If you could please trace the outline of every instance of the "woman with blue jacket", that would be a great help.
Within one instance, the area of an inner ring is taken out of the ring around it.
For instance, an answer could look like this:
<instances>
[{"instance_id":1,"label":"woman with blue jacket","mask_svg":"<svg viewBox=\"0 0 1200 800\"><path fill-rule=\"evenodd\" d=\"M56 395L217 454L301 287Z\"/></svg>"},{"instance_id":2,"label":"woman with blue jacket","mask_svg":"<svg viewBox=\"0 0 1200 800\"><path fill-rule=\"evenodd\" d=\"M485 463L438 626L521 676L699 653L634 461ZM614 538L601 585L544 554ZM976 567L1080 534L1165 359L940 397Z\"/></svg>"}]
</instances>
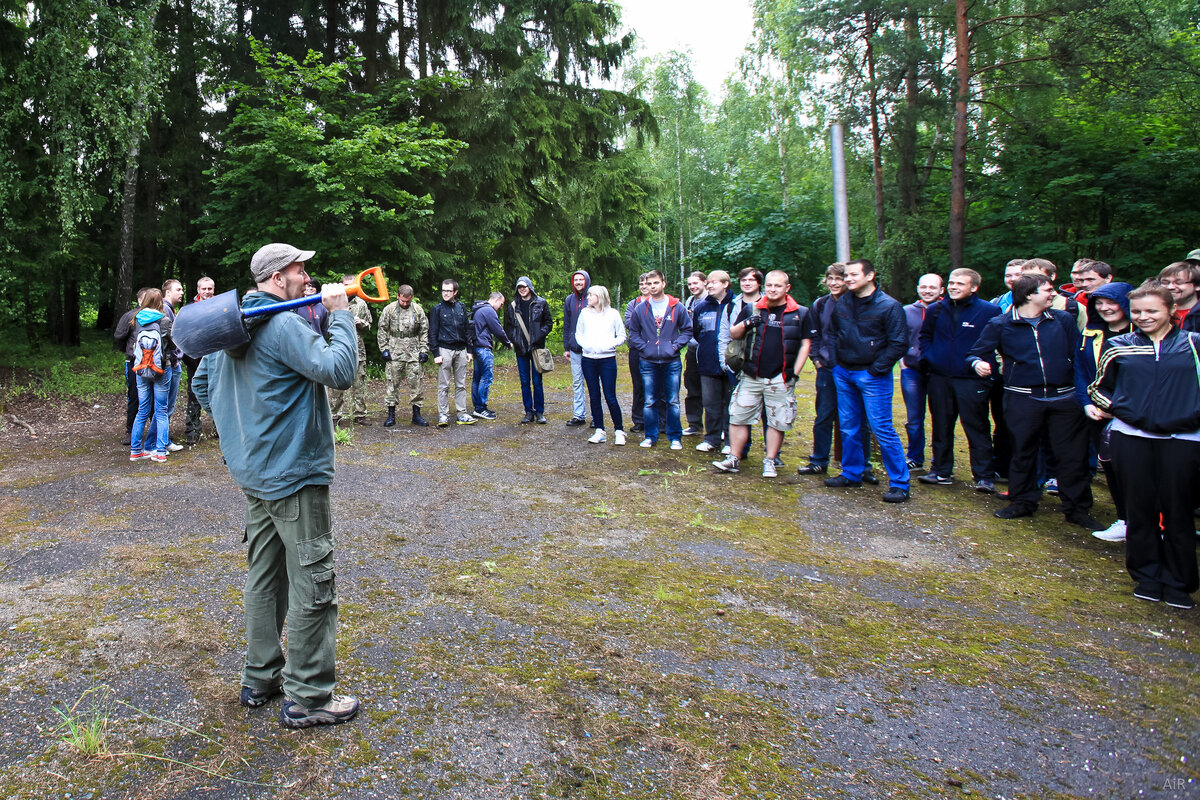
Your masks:
<instances>
[{"instance_id":1,"label":"woman with blue jacket","mask_svg":"<svg viewBox=\"0 0 1200 800\"><path fill-rule=\"evenodd\" d=\"M168 418L168 406L170 391L170 366L174 347L170 340L171 322L164 314L163 295L159 289L149 289L142 296L140 307L135 314L133 371L136 376L138 399L138 411L131 430L130 461L148 459L158 462L165 462L169 445ZM146 442L146 427L153 413L154 424L149 427L155 434L155 442ZM145 348L152 343L156 353Z\"/></svg>"}]
</instances>

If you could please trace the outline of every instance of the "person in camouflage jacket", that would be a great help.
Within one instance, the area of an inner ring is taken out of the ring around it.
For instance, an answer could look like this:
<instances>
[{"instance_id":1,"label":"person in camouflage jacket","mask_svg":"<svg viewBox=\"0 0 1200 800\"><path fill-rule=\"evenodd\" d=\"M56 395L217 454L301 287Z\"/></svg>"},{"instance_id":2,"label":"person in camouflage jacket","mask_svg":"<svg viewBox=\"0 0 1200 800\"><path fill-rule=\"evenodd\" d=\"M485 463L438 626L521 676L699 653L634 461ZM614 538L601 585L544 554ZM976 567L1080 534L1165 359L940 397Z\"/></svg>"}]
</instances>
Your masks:
<instances>
[{"instance_id":1,"label":"person in camouflage jacket","mask_svg":"<svg viewBox=\"0 0 1200 800\"><path fill-rule=\"evenodd\" d=\"M409 399L412 410L412 424L423 427L429 425L420 413L423 397L421 381L423 364L428 360L428 318L422 307L413 300L414 291L411 286L401 285L397 291L397 300L385 307L380 317L377 332L378 346L386 366L387 384L385 399L388 413L384 425L389 428L395 424L395 410L401 382L407 382Z\"/></svg>"},{"instance_id":2,"label":"person in camouflage jacket","mask_svg":"<svg viewBox=\"0 0 1200 800\"><path fill-rule=\"evenodd\" d=\"M355 424L368 425L366 417L366 377L365 373L366 351L363 333L369 331L373 322L371 313L365 301L359 297L349 298L349 308L355 320L358 355L357 369L354 382L350 389L344 391L329 389L329 399L334 426L340 422L348 394L351 400ZM357 276L353 274L348 274L342 277L342 285L349 286L356 282Z\"/></svg>"}]
</instances>

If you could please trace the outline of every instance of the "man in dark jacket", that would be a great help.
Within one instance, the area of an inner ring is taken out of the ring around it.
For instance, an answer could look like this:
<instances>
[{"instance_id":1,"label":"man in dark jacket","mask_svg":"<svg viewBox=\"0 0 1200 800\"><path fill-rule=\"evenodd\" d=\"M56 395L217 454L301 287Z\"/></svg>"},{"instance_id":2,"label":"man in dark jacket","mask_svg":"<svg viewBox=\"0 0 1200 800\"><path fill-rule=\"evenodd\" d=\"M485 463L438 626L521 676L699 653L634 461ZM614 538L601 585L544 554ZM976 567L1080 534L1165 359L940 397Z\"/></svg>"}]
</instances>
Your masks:
<instances>
[{"instance_id":1,"label":"man in dark jacket","mask_svg":"<svg viewBox=\"0 0 1200 800\"><path fill-rule=\"evenodd\" d=\"M576 270L570 277L571 291L564 300L563 327L564 356L570 365L572 376L572 418L565 424L569 427L576 427L586 424L587 402L586 390L582 367L582 352L575 339L576 324L580 312L587 307L587 294L591 284L589 273L583 270Z\"/></svg>"},{"instance_id":2,"label":"man in dark jacket","mask_svg":"<svg viewBox=\"0 0 1200 800\"><path fill-rule=\"evenodd\" d=\"M721 316L732 301L729 274L722 270L715 270L707 275L707 294L693 306L693 336L697 344L688 351L693 350L701 384L700 393L704 414L704 440L695 448L702 452L720 451L727 422L727 412L732 389L718 352L719 326Z\"/></svg>"},{"instance_id":3,"label":"man in dark jacket","mask_svg":"<svg viewBox=\"0 0 1200 800\"><path fill-rule=\"evenodd\" d=\"M686 436L703 434L703 412L704 408L702 374L699 369L696 349L699 341L694 336L684 353L682 383L685 393L682 412L687 425L682 432ZM708 276L703 271L694 271L687 277L686 286L689 296L683 299L684 306L694 323L696 305L704 299L707 293ZM694 324L694 333L698 332Z\"/></svg>"},{"instance_id":4,"label":"man in dark jacket","mask_svg":"<svg viewBox=\"0 0 1200 800\"><path fill-rule=\"evenodd\" d=\"M847 295L837 303L832 314L836 363L833 375L838 397L839 421L843 439L842 474L824 480L827 487L860 487L866 466L866 455L861 445L860 428L867 423L878 442L890 485L883 497L885 502L899 503L909 500L910 476L903 447L892 423L893 384L892 373L895 365L908 349L908 330L902 306L876 286L874 266L867 259L858 259L845 264Z\"/></svg>"},{"instance_id":5,"label":"man in dark jacket","mask_svg":"<svg viewBox=\"0 0 1200 800\"><path fill-rule=\"evenodd\" d=\"M776 460L786 432L791 429L795 416L794 378L807 359L811 344L806 323L808 311L790 296L790 279L783 271L773 270L765 275L764 296L753 305L752 314L729 328L733 340L751 336L740 378L729 405L730 455L712 464L721 472L738 472L742 453L749 436L750 428L765 411L767 420L766 447L762 470L763 478L777 477Z\"/></svg>"},{"instance_id":6,"label":"man in dark jacket","mask_svg":"<svg viewBox=\"0 0 1200 800\"><path fill-rule=\"evenodd\" d=\"M488 300L475 303L472 309L475 335L475 357L472 375L472 401L475 418L493 420L497 417L488 407L487 403L492 382L494 358L493 351L494 344L498 341L511 347L512 343L500 324L498 310L504 306L504 295L499 292L492 292Z\"/></svg>"},{"instance_id":7,"label":"man in dark jacket","mask_svg":"<svg viewBox=\"0 0 1200 800\"><path fill-rule=\"evenodd\" d=\"M1009 475L1009 505L995 512L997 518L1008 519L1033 515L1042 496L1037 483L1036 464L1039 445L1045 430L1058 463L1058 489L1067 521L1094 531L1102 526L1088 513L1093 503L1087 468L1087 437L1084 414L1075 397L1074 355L1078 349L1080 335L1072 313L1050 308L1058 295L1051 280L1042 273L1028 272L1013 282L1013 308L989 321L967 356L967 364L981 377L991 377L996 373L995 357L998 352L1003 360L1005 417L1011 434L1013 451Z\"/></svg>"},{"instance_id":8,"label":"man in dark jacket","mask_svg":"<svg viewBox=\"0 0 1200 800\"><path fill-rule=\"evenodd\" d=\"M443 281L441 289L442 301L433 307L429 315L429 338L430 350L435 354L434 363L438 365L438 392L439 428L449 425L449 387L453 380L457 424L472 424L477 420L467 412L466 375L467 365L471 363L475 340L467 306L458 300L459 283L451 278Z\"/></svg>"},{"instance_id":9,"label":"man in dark jacket","mask_svg":"<svg viewBox=\"0 0 1200 800\"><path fill-rule=\"evenodd\" d=\"M647 275L648 296L633 307L628 328L629 345L638 349L641 357L640 366L645 395L643 414L645 437L641 443L642 447L653 447L658 438L660 421L656 405L660 399L665 401L667 410L665 426L671 449L682 450L679 408L679 388L681 373L680 352L692 337L692 322L681 302L665 293L665 279L659 270L651 270Z\"/></svg>"},{"instance_id":10,"label":"man in dark jacket","mask_svg":"<svg viewBox=\"0 0 1200 800\"><path fill-rule=\"evenodd\" d=\"M520 424L546 423L542 376L533 365L531 355L533 350L545 347L545 341L554 324L547 301L535 294L533 284L527 276L521 276L516 283L516 298L505 308L504 329L512 343L517 362L525 414Z\"/></svg>"},{"instance_id":11,"label":"man in dark jacket","mask_svg":"<svg viewBox=\"0 0 1200 800\"><path fill-rule=\"evenodd\" d=\"M930 472L917 480L932 485L949 485L953 483L954 431L956 420L960 419L968 441L973 480L977 490L989 494L994 492L993 450L988 415L991 381L976 374L966 363L966 354L976 342L985 325L1000 312L998 307L976 296L981 283L980 274L968 268L951 271L947 285L949 297L934 304L926 311L919 335L920 364L928 376L927 388L932 427L932 460Z\"/></svg>"}]
</instances>

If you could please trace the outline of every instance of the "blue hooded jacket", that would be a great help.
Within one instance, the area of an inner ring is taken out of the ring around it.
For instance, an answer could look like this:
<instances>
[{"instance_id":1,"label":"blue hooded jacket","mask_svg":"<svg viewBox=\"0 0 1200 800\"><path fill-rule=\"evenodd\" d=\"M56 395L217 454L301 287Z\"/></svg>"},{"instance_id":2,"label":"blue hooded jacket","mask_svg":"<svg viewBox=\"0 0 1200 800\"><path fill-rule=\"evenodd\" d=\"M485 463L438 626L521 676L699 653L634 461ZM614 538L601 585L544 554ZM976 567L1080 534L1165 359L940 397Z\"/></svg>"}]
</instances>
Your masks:
<instances>
[{"instance_id":1,"label":"blue hooded jacket","mask_svg":"<svg viewBox=\"0 0 1200 800\"><path fill-rule=\"evenodd\" d=\"M708 294L701 300L695 303L692 310L693 336L697 343L696 352L697 364L700 374L712 377L720 377L725 374L718 351L719 325L721 317L733 301L732 293L727 290L722 301L718 302L713 295Z\"/></svg>"},{"instance_id":2,"label":"blue hooded jacket","mask_svg":"<svg viewBox=\"0 0 1200 800\"><path fill-rule=\"evenodd\" d=\"M1110 338L1120 334L1109 331L1107 325L1096 310L1094 299L1103 298L1117 302L1122 309L1129 325L1122 333L1131 331L1130 304L1127 296L1134 288L1131 284L1120 282L1112 282L1099 287L1089 295L1087 306L1087 325L1082 333L1079 347L1075 359L1075 374L1076 396L1081 406L1086 406L1092 402L1088 395L1088 388L1096 376L1100 352L1105 341Z\"/></svg>"}]
</instances>

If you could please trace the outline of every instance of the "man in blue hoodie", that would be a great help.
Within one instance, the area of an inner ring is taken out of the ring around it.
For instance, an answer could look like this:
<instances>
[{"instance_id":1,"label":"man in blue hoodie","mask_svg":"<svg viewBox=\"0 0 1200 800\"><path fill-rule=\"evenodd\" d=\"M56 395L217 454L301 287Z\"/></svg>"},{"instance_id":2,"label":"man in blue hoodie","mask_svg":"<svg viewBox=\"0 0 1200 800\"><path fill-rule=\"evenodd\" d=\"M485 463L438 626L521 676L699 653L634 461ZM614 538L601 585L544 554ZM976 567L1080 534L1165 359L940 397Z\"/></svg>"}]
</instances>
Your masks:
<instances>
[{"instance_id":1,"label":"man in blue hoodie","mask_svg":"<svg viewBox=\"0 0 1200 800\"><path fill-rule=\"evenodd\" d=\"M578 427L586 424L587 402L586 389L582 364L582 351L575 339L575 330L579 314L587 305L587 294L591 284L589 274L583 270L576 270L570 277L571 291L564 300L563 328L564 356L569 363L572 375L572 418L565 423L569 427Z\"/></svg>"},{"instance_id":2,"label":"man in blue hoodie","mask_svg":"<svg viewBox=\"0 0 1200 800\"><path fill-rule=\"evenodd\" d=\"M355 327L344 285L332 282L323 285L322 301L330 312L328 343L297 314L279 313L248 320L249 344L203 357L192 386L201 406L210 411L221 435L219 444L232 477L245 494L247 562L245 594L246 655L242 675L241 705L260 708L282 691L285 695L280 722L293 728L342 723L354 717L360 707L357 698L334 695L337 599L329 491L334 472L333 424L325 387L346 390L354 383L358 356ZM260 248L250 262L257 289L241 300L244 308L301 298L307 278L305 264L315 253L276 242ZM285 619L288 633L287 658L280 644Z\"/></svg>"},{"instance_id":3,"label":"man in blue hoodie","mask_svg":"<svg viewBox=\"0 0 1200 800\"><path fill-rule=\"evenodd\" d=\"M486 420L496 420L496 414L487 407L490 388L493 381L493 366L494 362L493 347L496 341L502 342L512 348L512 343L499 322L498 311L504 304L504 295L499 291L491 293L489 300L476 302L472 308L475 331L475 358L473 364L471 396L475 417Z\"/></svg>"},{"instance_id":4,"label":"man in blue hoodie","mask_svg":"<svg viewBox=\"0 0 1200 800\"><path fill-rule=\"evenodd\" d=\"M680 352L692 338L692 322L682 303L665 293L665 279L660 271L652 270L647 273L646 283L649 295L634 306L629 315L628 337L631 348L636 347L640 354L640 369L644 385L645 401L643 409L644 436L641 447L653 447L657 441L660 423L657 405L660 401L666 403L665 429L672 450L682 450L679 404L679 388L681 373Z\"/></svg>"}]
</instances>

